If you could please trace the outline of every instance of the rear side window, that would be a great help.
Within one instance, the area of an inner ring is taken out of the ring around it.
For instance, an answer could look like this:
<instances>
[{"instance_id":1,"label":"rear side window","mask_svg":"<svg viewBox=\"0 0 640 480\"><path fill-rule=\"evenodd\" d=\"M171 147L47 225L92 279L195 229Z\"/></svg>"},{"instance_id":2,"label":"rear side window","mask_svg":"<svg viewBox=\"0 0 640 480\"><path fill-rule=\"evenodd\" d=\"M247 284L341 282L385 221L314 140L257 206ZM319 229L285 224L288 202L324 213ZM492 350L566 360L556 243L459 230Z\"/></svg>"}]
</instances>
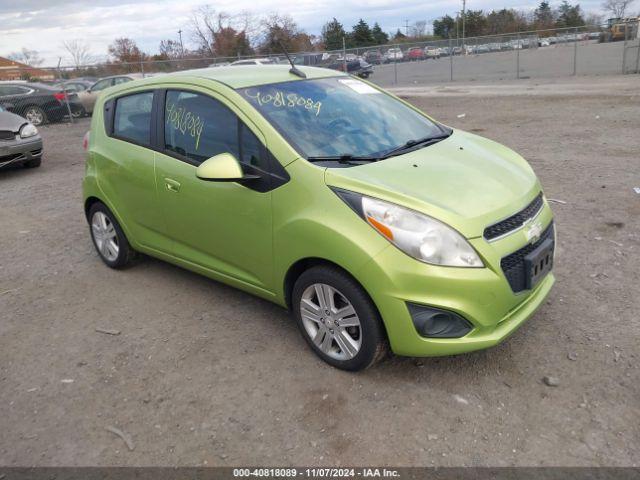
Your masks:
<instances>
[{"instance_id":1,"label":"rear side window","mask_svg":"<svg viewBox=\"0 0 640 480\"><path fill-rule=\"evenodd\" d=\"M151 113L153 101L153 92L145 92L118 98L115 105L113 136L145 146L150 145L151 119Z\"/></svg>"},{"instance_id":2,"label":"rear side window","mask_svg":"<svg viewBox=\"0 0 640 480\"><path fill-rule=\"evenodd\" d=\"M26 94L30 92L30 89L28 88L18 86L10 85L6 85L8 86L4 86L0 87L0 95L4 95L8 96L13 95L17 95Z\"/></svg>"},{"instance_id":3,"label":"rear side window","mask_svg":"<svg viewBox=\"0 0 640 480\"><path fill-rule=\"evenodd\" d=\"M166 95L165 108L165 149L181 155L198 164L211 157L221 153L230 153L239 159L238 128L238 120L235 114L220 102L208 96L192 92L169 90Z\"/></svg>"},{"instance_id":4,"label":"rear side window","mask_svg":"<svg viewBox=\"0 0 640 480\"><path fill-rule=\"evenodd\" d=\"M110 78L108 79L101 80L94 84L91 88L92 91L98 91L102 90L111 86L112 84L113 79Z\"/></svg>"}]
</instances>

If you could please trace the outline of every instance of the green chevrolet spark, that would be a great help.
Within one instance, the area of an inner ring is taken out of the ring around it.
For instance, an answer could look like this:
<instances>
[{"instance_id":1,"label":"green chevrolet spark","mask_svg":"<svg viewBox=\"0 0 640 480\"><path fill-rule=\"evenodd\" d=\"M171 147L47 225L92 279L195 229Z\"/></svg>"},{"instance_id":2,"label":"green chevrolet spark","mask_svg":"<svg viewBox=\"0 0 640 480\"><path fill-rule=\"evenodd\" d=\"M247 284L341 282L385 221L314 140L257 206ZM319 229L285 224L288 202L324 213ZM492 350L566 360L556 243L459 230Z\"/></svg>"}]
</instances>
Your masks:
<instances>
[{"instance_id":1,"label":"green chevrolet spark","mask_svg":"<svg viewBox=\"0 0 640 480\"><path fill-rule=\"evenodd\" d=\"M551 211L534 172L521 156L496 142L440 124L411 105L366 82L332 70L275 65L202 69L131 82L105 90L96 103L90 132L85 139L87 159L83 185L85 210L95 248L106 265L118 269L128 264L136 252L154 256L274 302L290 310L310 348L327 363L346 370L360 370L373 364L388 351L407 356L437 356L463 353L496 345L517 329L541 305L552 287L555 234Z\"/></svg>"}]
</instances>

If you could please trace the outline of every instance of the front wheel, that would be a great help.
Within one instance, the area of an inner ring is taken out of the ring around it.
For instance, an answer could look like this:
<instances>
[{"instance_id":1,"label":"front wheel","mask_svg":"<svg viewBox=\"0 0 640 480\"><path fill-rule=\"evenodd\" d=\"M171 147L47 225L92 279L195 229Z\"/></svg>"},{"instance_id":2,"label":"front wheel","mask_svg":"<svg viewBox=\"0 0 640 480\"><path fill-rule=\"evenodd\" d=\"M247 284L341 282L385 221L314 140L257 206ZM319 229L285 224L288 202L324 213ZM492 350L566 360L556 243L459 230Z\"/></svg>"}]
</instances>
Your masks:
<instances>
[{"instance_id":1,"label":"front wheel","mask_svg":"<svg viewBox=\"0 0 640 480\"><path fill-rule=\"evenodd\" d=\"M87 115L87 114L83 106L73 106L71 109L71 114L73 118L81 118Z\"/></svg>"},{"instance_id":2,"label":"front wheel","mask_svg":"<svg viewBox=\"0 0 640 480\"><path fill-rule=\"evenodd\" d=\"M292 308L299 328L305 340L318 356L331 365L344 370L355 371L366 369L384 357L388 349L386 337L378 311L366 292L353 278L337 267L321 265L311 268L301 275L293 287Z\"/></svg>"}]
</instances>

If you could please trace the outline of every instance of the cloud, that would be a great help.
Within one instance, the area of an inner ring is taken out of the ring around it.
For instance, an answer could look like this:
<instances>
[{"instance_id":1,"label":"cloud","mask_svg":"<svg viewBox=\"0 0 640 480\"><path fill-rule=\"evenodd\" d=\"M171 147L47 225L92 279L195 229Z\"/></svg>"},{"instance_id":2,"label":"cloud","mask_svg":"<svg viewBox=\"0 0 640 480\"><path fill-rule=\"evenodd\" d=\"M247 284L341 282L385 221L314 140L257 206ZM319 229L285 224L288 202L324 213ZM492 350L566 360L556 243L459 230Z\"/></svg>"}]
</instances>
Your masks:
<instances>
[{"instance_id":1,"label":"cloud","mask_svg":"<svg viewBox=\"0 0 640 480\"><path fill-rule=\"evenodd\" d=\"M183 37L186 44L190 42L189 19L191 11L206 2L199 0L182 0L178 2L171 0L94 0L90 3L77 0L22 0L18 2L0 2L0 57L24 48L38 51L48 65L56 65L60 56L64 63L69 61L62 45L63 40L81 39L89 44L94 55L102 59L106 59L108 45L117 37L131 37L145 51L156 52L161 39L177 39L179 28L185 32ZM461 2L456 0L437 0L427 3L416 0L359 0L271 0L259 3L254 0L218 0L214 5L217 10L236 14L246 10L261 16L271 13L289 14L306 32L318 34L323 24L335 16L349 29L362 17L371 24L377 20L385 31L392 32L403 26L406 20L411 24L418 20L425 20L430 24L434 19L446 14L454 15L461 7ZM484 0L477 3L471 1L467 3L468 8L488 10L512 7L522 9L535 9L535 3L523 6L522 0ZM599 0L587 0L580 3L585 11L599 10Z\"/></svg>"}]
</instances>

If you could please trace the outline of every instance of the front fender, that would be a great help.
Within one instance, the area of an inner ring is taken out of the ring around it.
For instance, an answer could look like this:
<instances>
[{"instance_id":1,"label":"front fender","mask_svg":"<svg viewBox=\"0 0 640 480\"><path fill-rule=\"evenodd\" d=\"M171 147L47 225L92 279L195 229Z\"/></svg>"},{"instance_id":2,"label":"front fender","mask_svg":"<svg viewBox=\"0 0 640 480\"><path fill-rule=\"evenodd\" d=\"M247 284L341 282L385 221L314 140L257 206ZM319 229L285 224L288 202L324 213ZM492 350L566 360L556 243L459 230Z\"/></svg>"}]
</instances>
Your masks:
<instances>
[{"instance_id":1,"label":"front fender","mask_svg":"<svg viewBox=\"0 0 640 480\"><path fill-rule=\"evenodd\" d=\"M295 180L274 191L273 201L274 249L274 275L275 281L274 292L282 305L286 304L286 296L284 280L289 269L300 260L312 258L325 260L336 264L348 272L364 286L365 282L359 277L365 265L382 250L392 245L380 235L361 218L324 183L324 169L302 161L295 161L286 168Z\"/></svg>"}]
</instances>

